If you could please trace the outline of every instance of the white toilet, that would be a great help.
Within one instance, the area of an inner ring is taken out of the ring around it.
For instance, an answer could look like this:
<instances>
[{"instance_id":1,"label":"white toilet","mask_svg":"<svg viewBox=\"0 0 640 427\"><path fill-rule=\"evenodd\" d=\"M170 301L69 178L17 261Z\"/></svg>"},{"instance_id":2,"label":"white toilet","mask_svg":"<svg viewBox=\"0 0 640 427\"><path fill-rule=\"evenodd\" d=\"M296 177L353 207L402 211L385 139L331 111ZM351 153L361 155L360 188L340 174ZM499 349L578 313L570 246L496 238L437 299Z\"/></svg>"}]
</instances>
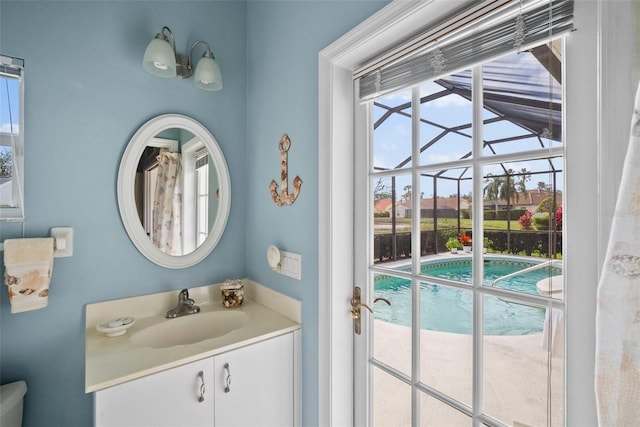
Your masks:
<instances>
[{"instance_id":1,"label":"white toilet","mask_svg":"<svg viewBox=\"0 0 640 427\"><path fill-rule=\"evenodd\" d=\"M23 405L23 398L27 390L26 384L23 380L11 383L0 386L0 426L5 427L22 427Z\"/></svg>"}]
</instances>

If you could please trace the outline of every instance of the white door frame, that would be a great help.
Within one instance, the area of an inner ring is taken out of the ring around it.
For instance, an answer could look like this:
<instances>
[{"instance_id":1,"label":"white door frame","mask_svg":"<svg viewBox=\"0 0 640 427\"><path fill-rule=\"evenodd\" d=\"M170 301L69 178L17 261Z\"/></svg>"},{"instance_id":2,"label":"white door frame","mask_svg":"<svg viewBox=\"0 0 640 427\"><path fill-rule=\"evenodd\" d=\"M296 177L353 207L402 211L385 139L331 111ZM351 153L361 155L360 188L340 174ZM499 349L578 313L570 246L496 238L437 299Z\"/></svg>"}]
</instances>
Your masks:
<instances>
[{"instance_id":1,"label":"white door frame","mask_svg":"<svg viewBox=\"0 0 640 427\"><path fill-rule=\"evenodd\" d=\"M592 251L569 250L566 261L571 276L566 280L581 286L569 286L566 295L569 306L566 314L568 338L567 344L566 405L568 425L593 425L595 421L595 401L593 389L595 357L595 292L612 213L608 207L615 198L607 189L616 188L620 177L619 166L626 150L626 140L619 141L619 128L627 129L637 80L637 64L629 53L633 31L625 32L626 39L606 30L621 22L630 25L632 15L627 3L598 1L575 1L575 14L578 31L570 37L572 48L567 59L567 69L581 70L579 78L567 81L569 112L567 119L567 141L580 141L580 149L567 149L566 169L587 171L574 174L566 179L569 209L565 214L574 248L593 247ZM428 25L448 8L452 11L466 0L428 0L422 1L394 1L319 53L319 338L319 411L318 424L322 426L353 426L353 347L352 320L348 313L354 274L353 266L354 186L354 117L352 72L356 67ZM592 197L584 194L585 189L594 193ZM593 215L580 215L589 211ZM583 230L596 230L588 234Z\"/></svg>"},{"instance_id":2,"label":"white door frame","mask_svg":"<svg viewBox=\"0 0 640 427\"><path fill-rule=\"evenodd\" d=\"M427 13L431 2L396 1L391 3L319 53L319 281L319 426L346 426L353 425L353 354L352 320L349 314L349 301L353 284L354 168L354 146L353 71L359 64L407 37L434 18ZM440 9L456 7L465 1L458 0L439 5Z\"/></svg>"}]
</instances>

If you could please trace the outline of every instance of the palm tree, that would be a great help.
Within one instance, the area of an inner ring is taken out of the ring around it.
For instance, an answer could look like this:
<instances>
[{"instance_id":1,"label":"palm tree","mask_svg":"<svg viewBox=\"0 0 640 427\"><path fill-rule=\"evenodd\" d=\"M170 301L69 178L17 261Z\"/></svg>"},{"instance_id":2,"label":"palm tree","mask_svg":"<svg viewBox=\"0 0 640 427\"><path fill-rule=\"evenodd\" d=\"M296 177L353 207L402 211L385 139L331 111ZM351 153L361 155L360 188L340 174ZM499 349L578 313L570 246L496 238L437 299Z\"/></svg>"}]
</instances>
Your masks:
<instances>
[{"instance_id":1,"label":"palm tree","mask_svg":"<svg viewBox=\"0 0 640 427\"><path fill-rule=\"evenodd\" d=\"M540 191L550 191L550 186L544 182L543 181L539 181L537 184L537 189Z\"/></svg>"},{"instance_id":2,"label":"palm tree","mask_svg":"<svg viewBox=\"0 0 640 427\"><path fill-rule=\"evenodd\" d=\"M501 190L501 198L507 201L507 206L509 207L513 201L517 202L519 199L519 195L516 187L516 183L513 177L512 177L516 172L509 168L506 172L506 176L503 182L503 187Z\"/></svg>"},{"instance_id":3,"label":"palm tree","mask_svg":"<svg viewBox=\"0 0 640 427\"><path fill-rule=\"evenodd\" d=\"M495 201L495 209L497 214L498 208L498 200L506 200L508 206L519 201L520 193L527 195L526 187L526 183L531 179L531 175L526 168L522 168L518 174L512 169L506 169L506 176L496 176L489 173L486 177L484 182L488 184L484 188L484 194L487 199ZM514 179L514 175L517 175L518 179Z\"/></svg>"},{"instance_id":4,"label":"palm tree","mask_svg":"<svg viewBox=\"0 0 640 427\"><path fill-rule=\"evenodd\" d=\"M404 189L405 193L403 193L401 197L406 200L411 200L412 196L412 189L411 191L412 186L410 184L403 186L403 191Z\"/></svg>"},{"instance_id":5,"label":"palm tree","mask_svg":"<svg viewBox=\"0 0 640 427\"><path fill-rule=\"evenodd\" d=\"M526 189L526 183L531 180L531 175L526 168L521 168L519 177L516 183L517 192L516 195L516 201L518 201L519 195L521 192L526 198L528 193Z\"/></svg>"},{"instance_id":6,"label":"palm tree","mask_svg":"<svg viewBox=\"0 0 640 427\"><path fill-rule=\"evenodd\" d=\"M504 177L499 176L495 176L489 172L486 177L484 181L486 184L483 190L484 195L489 201L494 201L495 211L497 216L498 206L498 201L501 199L506 199L506 183Z\"/></svg>"}]
</instances>

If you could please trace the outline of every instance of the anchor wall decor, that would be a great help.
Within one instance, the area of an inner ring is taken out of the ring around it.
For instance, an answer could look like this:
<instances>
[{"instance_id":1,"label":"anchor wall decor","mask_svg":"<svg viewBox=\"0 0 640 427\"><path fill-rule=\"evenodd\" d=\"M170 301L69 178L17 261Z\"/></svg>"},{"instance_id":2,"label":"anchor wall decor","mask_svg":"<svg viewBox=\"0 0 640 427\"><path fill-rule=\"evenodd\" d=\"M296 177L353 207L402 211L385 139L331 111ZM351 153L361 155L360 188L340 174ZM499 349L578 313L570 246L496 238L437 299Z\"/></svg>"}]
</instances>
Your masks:
<instances>
[{"instance_id":1,"label":"anchor wall decor","mask_svg":"<svg viewBox=\"0 0 640 427\"><path fill-rule=\"evenodd\" d=\"M291 140L285 132L280 139L279 144L279 150L281 154L281 193L278 195L278 185L275 180L272 180L270 184L270 190L273 201L275 202L277 206L290 205L295 201L301 189L302 181L299 176L295 176L293 183L293 190L291 194L288 193L288 151L291 145Z\"/></svg>"}]
</instances>

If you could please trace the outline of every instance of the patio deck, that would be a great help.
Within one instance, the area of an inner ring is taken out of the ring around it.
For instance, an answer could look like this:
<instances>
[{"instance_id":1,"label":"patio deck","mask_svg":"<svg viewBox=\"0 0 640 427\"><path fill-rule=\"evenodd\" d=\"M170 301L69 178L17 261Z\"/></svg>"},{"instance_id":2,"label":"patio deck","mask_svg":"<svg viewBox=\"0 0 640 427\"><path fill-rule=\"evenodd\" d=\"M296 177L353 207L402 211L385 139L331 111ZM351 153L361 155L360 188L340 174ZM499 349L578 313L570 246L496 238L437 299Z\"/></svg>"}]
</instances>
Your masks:
<instances>
[{"instance_id":1,"label":"patio deck","mask_svg":"<svg viewBox=\"0 0 640 427\"><path fill-rule=\"evenodd\" d=\"M543 333L519 336L484 336L483 345L484 404L486 413L509 425L523 425L538 426L547 425L547 408L548 384L550 384L550 426L561 426L563 418L563 366L561 357L551 357L542 347ZM472 346L471 335L421 330L421 362L422 382L447 394L466 404L471 404ZM374 368L373 382L374 386L373 426L411 426L411 407L410 388L398 380ZM405 373L410 373L411 328L382 321L374 320L374 343L385 343L375 347L375 358ZM471 418L425 395L421 400L420 426L448 427L469 426ZM551 363L551 373L546 374Z\"/></svg>"}]
</instances>

